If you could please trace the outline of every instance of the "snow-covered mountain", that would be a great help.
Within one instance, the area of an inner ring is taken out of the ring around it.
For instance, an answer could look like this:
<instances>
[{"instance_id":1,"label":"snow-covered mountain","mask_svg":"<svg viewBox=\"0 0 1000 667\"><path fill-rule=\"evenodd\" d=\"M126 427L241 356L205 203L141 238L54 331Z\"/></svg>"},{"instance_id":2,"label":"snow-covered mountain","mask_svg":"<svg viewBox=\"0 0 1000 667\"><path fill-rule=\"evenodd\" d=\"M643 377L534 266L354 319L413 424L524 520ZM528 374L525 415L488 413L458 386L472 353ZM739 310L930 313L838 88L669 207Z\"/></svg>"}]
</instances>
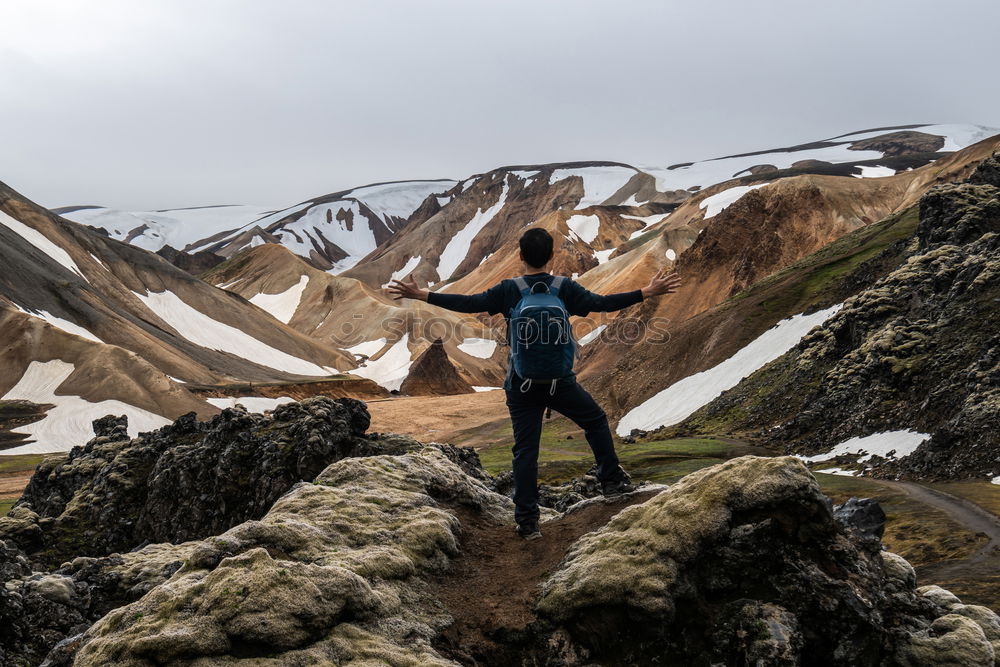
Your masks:
<instances>
[{"instance_id":1,"label":"snow-covered mountain","mask_svg":"<svg viewBox=\"0 0 1000 667\"><path fill-rule=\"evenodd\" d=\"M66 207L52 210L64 218L103 230L112 238L155 252L166 246L182 251L198 241L242 226L272 213L275 208L241 205L223 205L152 211L127 212L109 208L94 206Z\"/></svg>"},{"instance_id":2,"label":"snow-covered mountain","mask_svg":"<svg viewBox=\"0 0 1000 667\"><path fill-rule=\"evenodd\" d=\"M245 248L267 243L279 243L319 268L336 274L353 266L387 240L425 206L433 208L447 204L451 200L445 193L455 185L455 181L433 180L374 184L319 197L273 213L223 233L207 236L185 248L191 252L208 251L228 258Z\"/></svg>"},{"instance_id":3,"label":"snow-covered mountain","mask_svg":"<svg viewBox=\"0 0 1000 667\"><path fill-rule=\"evenodd\" d=\"M110 236L155 251L166 245L190 252L207 251L226 257L261 243L280 243L319 269L339 273L375 261L379 267L359 274L371 276L373 285L399 271L409 272L424 264L424 279L439 283L457 277L497 248L477 250L492 233L487 228L505 224L509 214L530 209L533 220L554 209L582 210L591 206L658 207L652 214L661 214L713 186L739 178L768 176L768 181L807 173L877 178L912 169L992 135L1000 130L976 125L950 124L916 124L870 129L791 146L668 166L636 167L622 163L590 162L507 167L457 181L444 179L373 184L329 194L278 210L254 206L223 206L143 212L124 212L98 207L67 207L56 211L74 221L105 229ZM410 253L390 253L391 261L384 259L382 248L400 229L427 221L449 207L454 209L434 222L444 227L442 247ZM704 204L709 218L749 190L739 184ZM503 171L508 181L506 194L484 187ZM641 215L647 225L651 215ZM525 208L526 197L534 200Z\"/></svg>"}]
</instances>

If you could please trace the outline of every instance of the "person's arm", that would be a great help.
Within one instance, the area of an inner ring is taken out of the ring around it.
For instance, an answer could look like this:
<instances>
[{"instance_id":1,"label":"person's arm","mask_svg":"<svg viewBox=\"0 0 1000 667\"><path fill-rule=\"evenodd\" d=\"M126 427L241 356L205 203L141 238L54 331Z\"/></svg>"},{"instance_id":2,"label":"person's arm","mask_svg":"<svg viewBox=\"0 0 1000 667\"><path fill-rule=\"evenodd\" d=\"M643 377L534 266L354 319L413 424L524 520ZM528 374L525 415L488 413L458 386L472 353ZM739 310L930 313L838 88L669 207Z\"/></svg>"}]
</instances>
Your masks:
<instances>
[{"instance_id":1,"label":"person's arm","mask_svg":"<svg viewBox=\"0 0 1000 667\"><path fill-rule=\"evenodd\" d=\"M493 314L501 312L503 303L503 290L502 283L498 284L483 292L469 295L432 292L428 290L417 287L415 280L411 277L408 283L396 280L387 288L394 299L409 298L422 300L432 305L439 306L452 311L467 313L487 312Z\"/></svg>"},{"instance_id":2,"label":"person's arm","mask_svg":"<svg viewBox=\"0 0 1000 667\"><path fill-rule=\"evenodd\" d=\"M571 314L585 316L591 312L608 312L622 309L658 295L676 292L680 285L680 276L674 272L666 276L662 269L652 277L647 285L640 289L631 291L606 295L601 295L591 292L578 283L570 280L572 300Z\"/></svg>"}]
</instances>

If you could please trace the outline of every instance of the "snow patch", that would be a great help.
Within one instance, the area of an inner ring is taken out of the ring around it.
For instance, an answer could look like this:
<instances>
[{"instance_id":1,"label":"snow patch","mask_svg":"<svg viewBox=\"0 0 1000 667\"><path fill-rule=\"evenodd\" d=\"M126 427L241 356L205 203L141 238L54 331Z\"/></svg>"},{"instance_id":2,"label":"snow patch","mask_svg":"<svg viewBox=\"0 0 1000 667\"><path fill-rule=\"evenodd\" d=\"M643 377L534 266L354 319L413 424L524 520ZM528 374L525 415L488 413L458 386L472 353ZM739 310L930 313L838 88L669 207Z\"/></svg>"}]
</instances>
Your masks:
<instances>
[{"instance_id":1,"label":"snow patch","mask_svg":"<svg viewBox=\"0 0 1000 667\"><path fill-rule=\"evenodd\" d=\"M699 208L706 209L704 220L713 217L738 200L749 191L763 187L771 183L764 183L750 186L738 186L728 189L706 198L700 202Z\"/></svg>"},{"instance_id":2,"label":"snow patch","mask_svg":"<svg viewBox=\"0 0 1000 667\"><path fill-rule=\"evenodd\" d=\"M261 224L261 218L274 211L273 207L235 205L229 206L224 205L155 211L128 212L104 207L80 209L63 214L62 217L84 224L107 229L111 237L124 242L131 231L144 226L147 228L127 242L131 244L155 252L168 245L182 251L192 244L219 234L244 227L251 223Z\"/></svg>"},{"instance_id":3,"label":"snow patch","mask_svg":"<svg viewBox=\"0 0 1000 667\"><path fill-rule=\"evenodd\" d=\"M567 226L575 237L581 241L588 244L592 243L596 238L599 232L600 226L600 218L596 215L581 215L577 214L568 218L566 222Z\"/></svg>"},{"instance_id":4,"label":"snow patch","mask_svg":"<svg viewBox=\"0 0 1000 667\"><path fill-rule=\"evenodd\" d=\"M840 309L840 304L809 315L801 314L783 320L744 347L731 357L712 368L689 376L667 387L634 408L621 418L615 430L620 436L628 435L634 428L649 430L678 423L725 391L735 386L744 378L779 357L797 344L806 333L823 323Z\"/></svg>"},{"instance_id":5,"label":"snow patch","mask_svg":"<svg viewBox=\"0 0 1000 667\"><path fill-rule=\"evenodd\" d=\"M502 387L486 386L472 386L475 392L479 392L490 391L502 389Z\"/></svg>"},{"instance_id":6,"label":"snow patch","mask_svg":"<svg viewBox=\"0 0 1000 667\"><path fill-rule=\"evenodd\" d=\"M849 144L796 151L777 151L755 155L707 160L672 169L659 167L652 167L643 169L656 178L658 191L685 190L697 186L704 189L712 185L731 180L756 165L770 164L779 169L789 168L794 163L805 160L817 160L832 163L853 163L884 158L882 151L865 150L857 151L847 149Z\"/></svg>"},{"instance_id":7,"label":"snow patch","mask_svg":"<svg viewBox=\"0 0 1000 667\"><path fill-rule=\"evenodd\" d=\"M369 379L390 391L398 389L408 374L412 363L407 343L409 334L407 332L388 350L377 360L370 360L360 367L349 371L351 374Z\"/></svg>"},{"instance_id":8,"label":"snow patch","mask_svg":"<svg viewBox=\"0 0 1000 667\"><path fill-rule=\"evenodd\" d=\"M33 228L15 219L3 211L0 211L0 223L7 227L20 236L27 242L35 247L53 260L69 270L75 273L85 280L86 278L69 254L61 247Z\"/></svg>"},{"instance_id":9,"label":"snow patch","mask_svg":"<svg viewBox=\"0 0 1000 667\"><path fill-rule=\"evenodd\" d=\"M852 175L858 178L878 178L892 176L896 173L894 169L888 167L859 165L858 167L861 171L861 174L854 174Z\"/></svg>"},{"instance_id":10,"label":"snow patch","mask_svg":"<svg viewBox=\"0 0 1000 667\"><path fill-rule=\"evenodd\" d=\"M598 338L601 333L607 326L606 324L602 324L583 336L578 340L578 345L586 345Z\"/></svg>"},{"instance_id":11,"label":"snow patch","mask_svg":"<svg viewBox=\"0 0 1000 667\"><path fill-rule=\"evenodd\" d=\"M834 467L814 471L820 473L843 476L857 476L859 471L855 470L851 470L838 467Z\"/></svg>"},{"instance_id":12,"label":"snow patch","mask_svg":"<svg viewBox=\"0 0 1000 667\"><path fill-rule=\"evenodd\" d=\"M367 341L360 343L345 349L355 356L360 355L370 357L375 354L385 346L386 338L383 337L375 340Z\"/></svg>"},{"instance_id":13,"label":"snow patch","mask_svg":"<svg viewBox=\"0 0 1000 667\"><path fill-rule=\"evenodd\" d=\"M75 365L56 359L47 362L31 361L18 383L4 395L4 399L19 399L38 403L55 405L42 420L14 429L14 433L26 434L34 438L34 442L7 450L3 454L45 453L67 451L77 445L83 445L93 437L92 422L109 414L126 415L129 422L128 433L133 438L141 431L149 431L171 423L169 419L123 402L115 400L91 402L74 395L56 394L59 388L75 370Z\"/></svg>"},{"instance_id":14,"label":"snow patch","mask_svg":"<svg viewBox=\"0 0 1000 667\"><path fill-rule=\"evenodd\" d=\"M496 203L485 210L479 209L469 222L451 238L440 255L437 270L440 279L444 280L449 278L467 256L472 242L478 234L499 212L505 204L509 188L509 181L505 178L502 191Z\"/></svg>"},{"instance_id":15,"label":"snow patch","mask_svg":"<svg viewBox=\"0 0 1000 667\"><path fill-rule=\"evenodd\" d=\"M457 346L459 350L472 356L484 359L488 359L492 357L497 345L496 341L491 339L477 338L465 338L462 343Z\"/></svg>"},{"instance_id":16,"label":"snow patch","mask_svg":"<svg viewBox=\"0 0 1000 667\"><path fill-rule=\"evenodd\" d=\"M523 188L528 188L538 175L540 171L531 171L517 170L508 172L524 181Z\"/></svg>"},{"instance_id":17,"label":"snow patch","mask_svg":"<svg viewBox=\"0 0 1000 667\"><path fill-rule=\"evenodd\" d=\"M549 185L573 176L580 176L583 182L583 195L575 208L580 209L602 204L616 193L638 172L633 168L609 166L607 167L588 167L573 169L557 169L553 171L549 179Z\"/></svg>"},{"instance_id":18,"label":"snow patch","mask_svg":"<svg viewBox=\"0 0 1000 667\"><path fill-rule=\"evenodd\" d=\"M825 453L810 456L796 455L804 461L809 463L826 461L842 455L863 455L857 462L868 462L874 454L886 458L899 459L908 456L931 435L910 430L884 432L862 437L853 437L835 446ZM894 452L893 456L889 456L890 452Z\"/></svg>"},{"instance_id":19,"label":"snow patch","mask_svg":"<svg viewBox=\"0 0 1000 667\"><path fill-rule=\"evenodd\" d=\"M960 124L936 124L915 128L918 132L945 136L945 143L940 152L958 151L1000 133L1000 129L978 125Z\"/></svg>"},{"instance_id":20,"label":"snow patch","mask_svg":"<svg viewBox=\"0 0 1000 667\"><path fill-rule=\"evenodd\" d=\"M308 276L302 275L298 283L285 291L277 294L271 294L259 293L250 298L250 302L264 310L283 323L288 324L294 315L301 301L302 295L309 281Z\"/></svg>"},{"instance_id":21,"label":"snow patch","mask_svg":"<svg viewBox=\"0 0 1000 667\"><path fill-rule=\"evenodd\" d=\"M611 255L617 248L611 248L609 249L594 252L594 255L597 260L599 265L604 263L608 261Z\"/></svg>"},{"instance_id":22,"label":"snow patch","mask_svg":"<svg viewBox=\"0 0 1000 667\"><path fill-rule=\"evenodd\" d=\"M91 332L83 327L75 323L53 315L45 311L32 312L17 306L19 311L34 317L45 320L51 325L68 333L73 334L95 342L104 343Z\"/></svg>"},{"instance_id":23,"label":"snow patch","mask_svg":"<svg viewBox=\"0 0 1000 667\"><path fill-rule=\"evenodd\" d=\"M145 305L184 338L195 344L206 348L229 353L273 369L301 375L314 376L325 376L331 374L329 369L278 350L260 341L241 330L218 321L190 306L171 291L145 294L134 293Z\"/></svg>"},{"instance_id":24,"label":"snow patch","mask_svg":"<svg viewBox=\"0 0 1000 667\"><path fill-rule=\"evenodd\" d=\"M417 266L421 260L421 256L419 254L418 256L410 257L404 265L404 266L391 274L390 281L383 285L383 288L388 286L394 280L401 280L410 274Z\"/></svg>"}]
</instances>

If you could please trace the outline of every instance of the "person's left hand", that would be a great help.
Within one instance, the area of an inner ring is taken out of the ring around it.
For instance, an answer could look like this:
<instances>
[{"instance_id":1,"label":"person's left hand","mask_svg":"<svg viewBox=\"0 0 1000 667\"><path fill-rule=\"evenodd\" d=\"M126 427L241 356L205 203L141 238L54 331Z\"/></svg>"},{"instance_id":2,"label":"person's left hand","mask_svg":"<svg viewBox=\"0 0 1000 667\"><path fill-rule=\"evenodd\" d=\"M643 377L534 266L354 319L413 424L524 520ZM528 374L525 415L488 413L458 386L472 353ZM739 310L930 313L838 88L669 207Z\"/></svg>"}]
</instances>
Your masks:
<instances>
[{"instance_id":1,"label":"person's left hand","mask_svg":"<svg viewBox=\"0 0 1000 667\"><path fill-rule=\"evenodd\" d=\"M409 298L427 301L428 290L419 288L414 278L411 275L406 282L394 279L387 289L395 301L404 298Z\"/></svg>"},{"instance_id":2,"label":"person's left hand","mask_svg":"<svg viewBox=\"0 0 1000 667\"><path fill-rule=\"evenodd\" d=\"M648 284L642 288L643 299L654 296L673 293L677 291L681 285L681 278L677 272L673 272L665 275L666 269L660 269L650 280Z\"/></svg>"}]
</instances>

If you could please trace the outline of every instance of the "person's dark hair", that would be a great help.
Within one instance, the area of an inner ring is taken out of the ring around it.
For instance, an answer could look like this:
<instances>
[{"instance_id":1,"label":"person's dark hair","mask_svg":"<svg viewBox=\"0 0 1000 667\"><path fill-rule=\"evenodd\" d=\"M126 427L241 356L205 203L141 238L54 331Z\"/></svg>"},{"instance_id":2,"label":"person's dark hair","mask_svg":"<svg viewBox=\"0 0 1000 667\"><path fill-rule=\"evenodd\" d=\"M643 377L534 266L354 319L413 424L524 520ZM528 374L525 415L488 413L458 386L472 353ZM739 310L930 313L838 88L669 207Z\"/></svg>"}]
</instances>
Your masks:
<instances>
[{"instance_id":1,"label":"person's dark hair","mask_svg":"<svg viewBox=\"0 0 1000 667\"><path fill-rule=\"evenodd\" d=\"M525 262L532 267L541 269L553 255L553 238L547 230L540 228L532 228L524 232L519 240L519 246Z\"/></svg>"}]
</instances>

